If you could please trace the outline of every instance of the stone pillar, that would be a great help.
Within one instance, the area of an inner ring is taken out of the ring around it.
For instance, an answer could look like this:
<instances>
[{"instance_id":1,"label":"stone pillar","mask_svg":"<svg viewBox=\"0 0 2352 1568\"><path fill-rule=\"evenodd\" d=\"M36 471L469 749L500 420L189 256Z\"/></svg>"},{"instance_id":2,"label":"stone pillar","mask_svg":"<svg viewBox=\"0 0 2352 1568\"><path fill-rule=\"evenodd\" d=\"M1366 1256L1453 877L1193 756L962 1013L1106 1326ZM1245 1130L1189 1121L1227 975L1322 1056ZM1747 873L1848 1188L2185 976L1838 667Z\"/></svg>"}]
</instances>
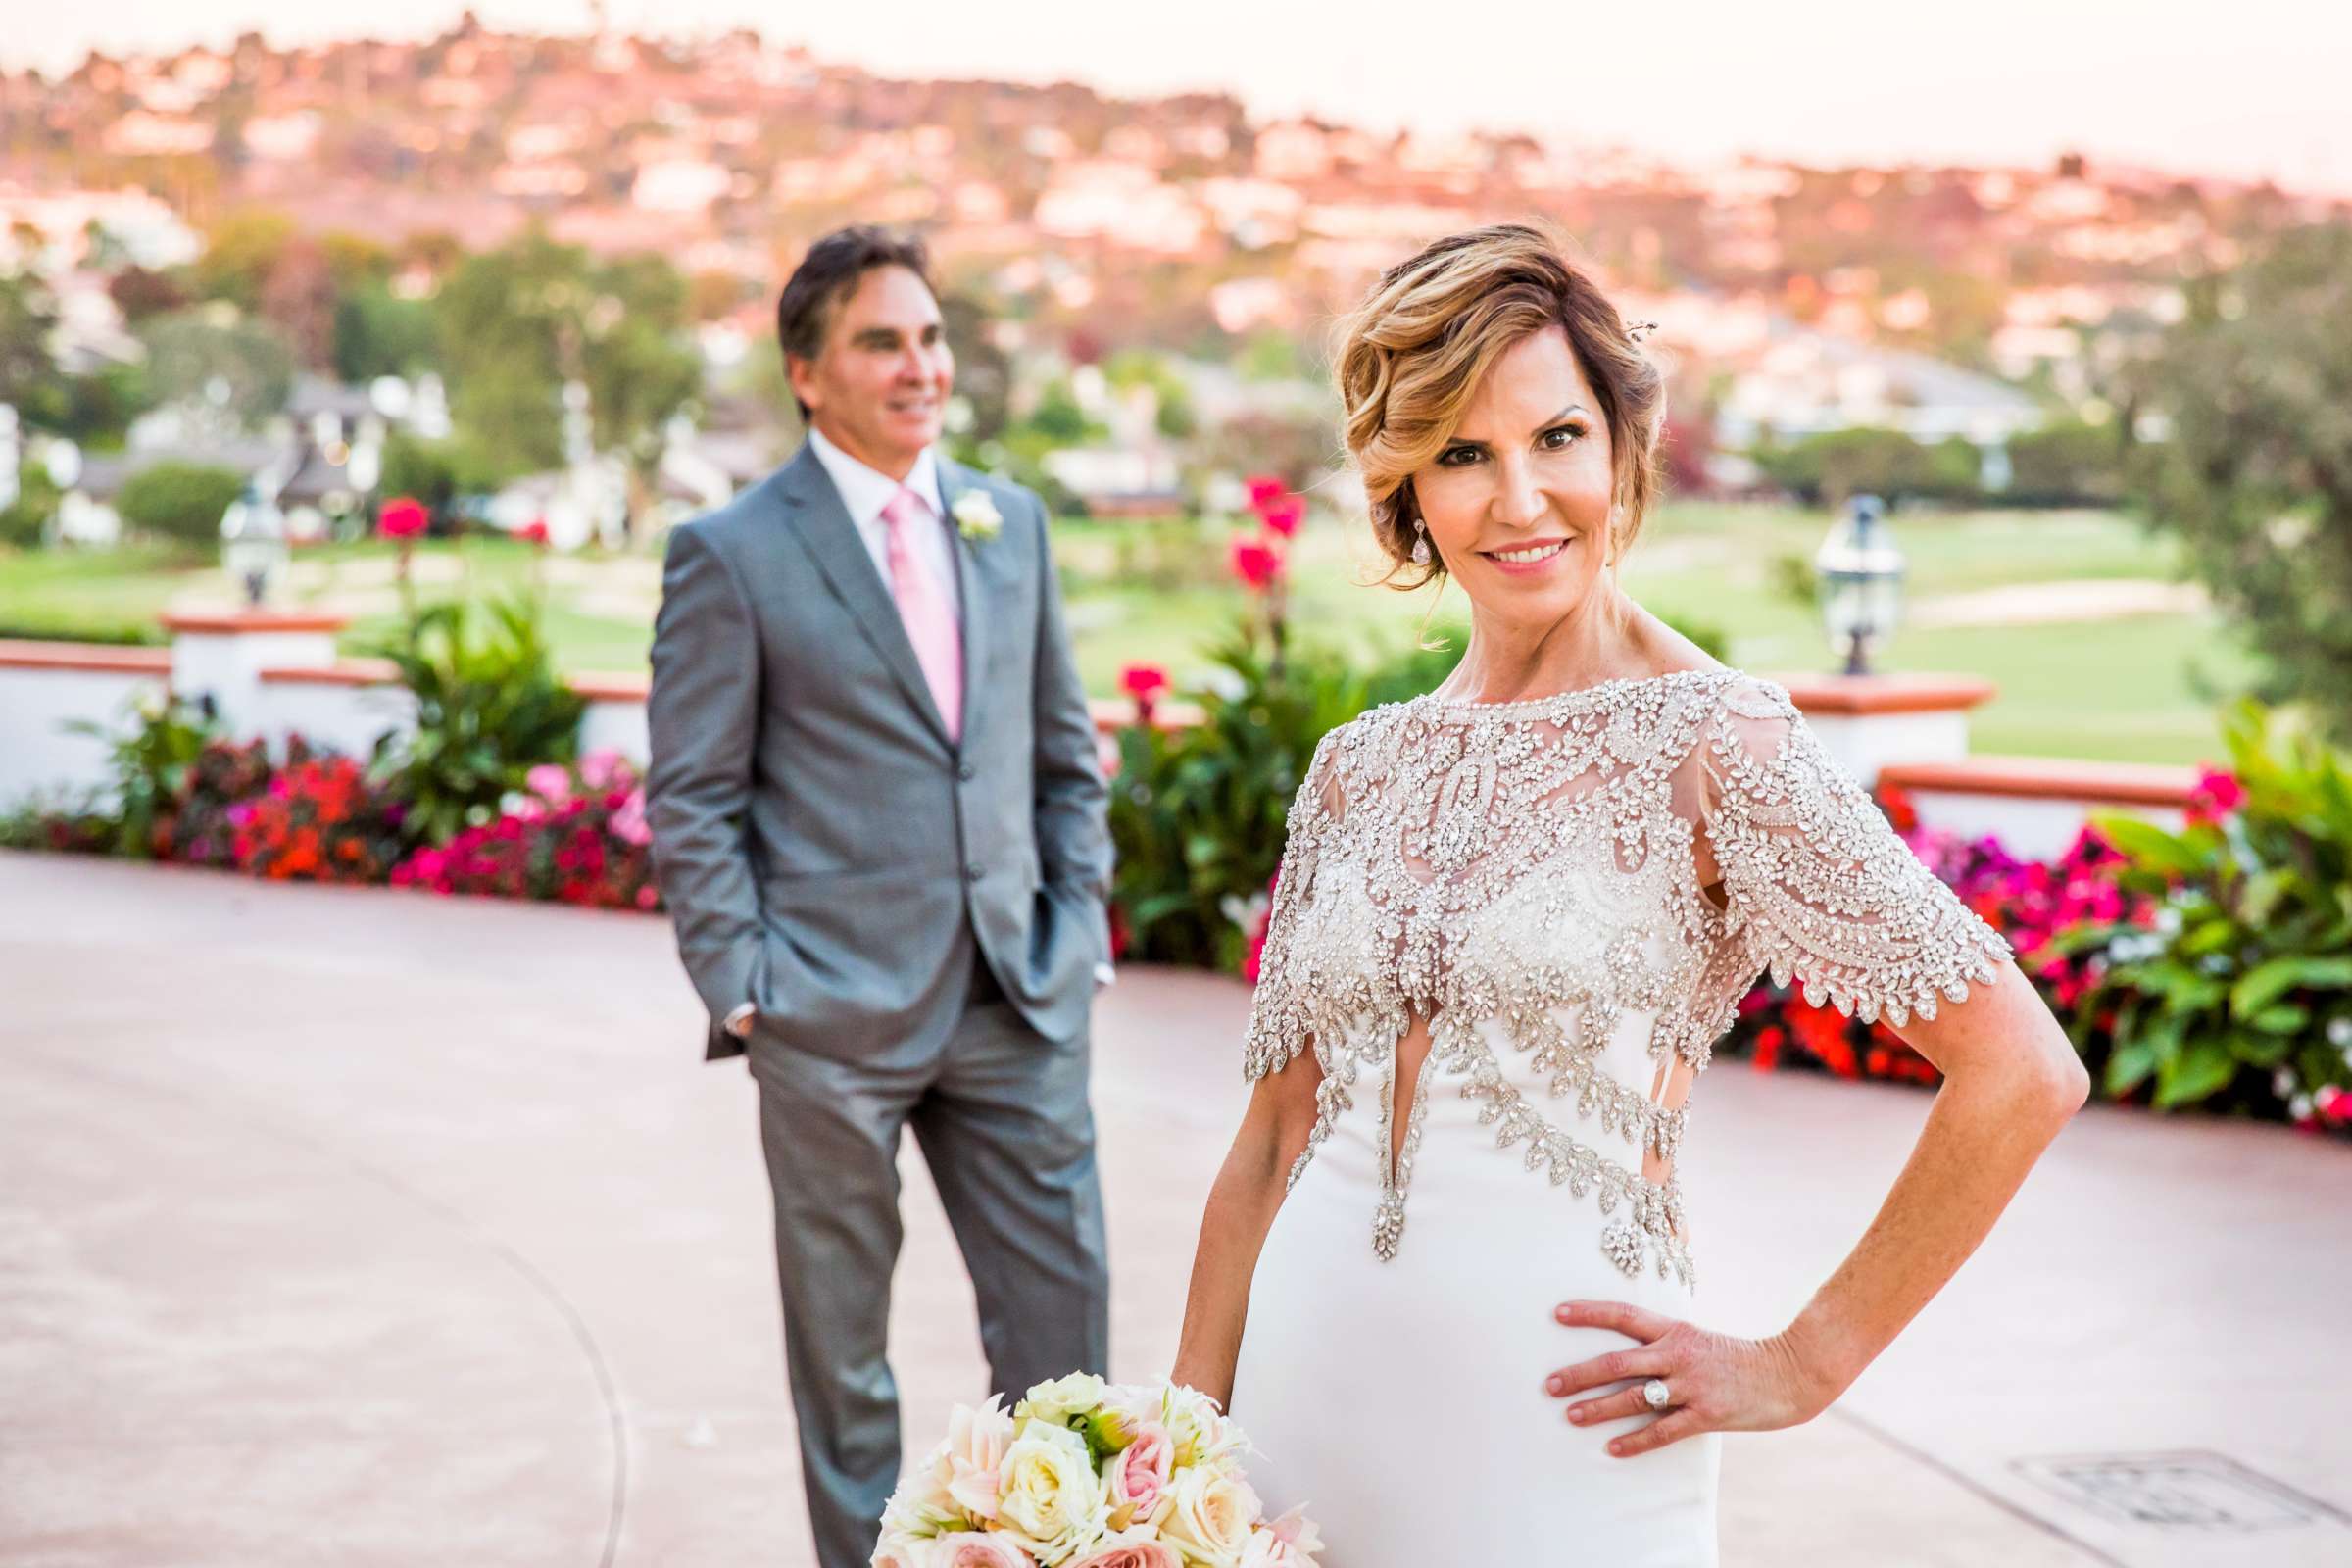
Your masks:
<instances>
[{"instance_id":1,"label":"stone pillar","mask_svg":"<svg viewBox=\"0 0 2352 1568\"><path fill-rule=\"evenodd\" d=\"M1866 788L1874 786L1881 768L1889 763L1953 762L1968 756L1967 714L1997 692L1990 683L1971 676L1904 673L1851 676L1799 674L1770 676L1785 686L1827 751Z\"/></svg>"},{"instance_id":2,"label":"stone pillar","mask_svg":"<svg viewBox=\"0 0 2352 1568\"><path fill-rule=\"evenodd\" d=\"M349 617L338 613L243 609L235 611L166 613L161 622L172 635L172 684L175 695L198 703L208 698L230 735L239 739L271 731L261 675L265 668L329 666L335 662L335 636L349 623Z\"/></svg>"}]
</instances>

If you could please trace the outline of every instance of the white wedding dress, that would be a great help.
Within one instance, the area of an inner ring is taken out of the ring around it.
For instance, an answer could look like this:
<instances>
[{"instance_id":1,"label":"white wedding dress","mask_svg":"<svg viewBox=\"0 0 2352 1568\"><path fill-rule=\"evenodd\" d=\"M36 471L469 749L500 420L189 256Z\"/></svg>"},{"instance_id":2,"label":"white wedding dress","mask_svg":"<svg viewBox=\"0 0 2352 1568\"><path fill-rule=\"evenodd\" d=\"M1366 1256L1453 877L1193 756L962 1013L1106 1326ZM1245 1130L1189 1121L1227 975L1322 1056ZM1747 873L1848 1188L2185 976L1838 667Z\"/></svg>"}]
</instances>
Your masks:
<instances>
[{"instance_id":1,"label":"white wedding dress","mask_svg":"<svg viewBox=\"0 0 2352 1568\"><path fill-rule=\"evenodd\" d=\"M1232 1409L1258 1448L1250 1473L1271 1511L1302 1503L1323 1532L1330 1568L1515 1564L1694 1568L1714 1563L1719 1437L1709 1434L1619 1459L1604 1445L1647 1416L1575 1427L1543 1383L1551 1370L1636 1343L1613 1331L1558 1325L1552 1309L1567 1298L1624 1299L1705 1324L1693 1263L1693 1201L1673 1173L1692 1083L1760 970L1802 978L1809 998L1897 1025L1991 977L2010 948L1915 858L1856 783L1829 760L1781 686L1714 667L1497 705L1427 697L1376 709L1326 736L1293 804L1247 1043L1247 1075L1320 1069L1318 1120L1255 1266ZM1728 907L1698 889L1692 849L1707 832ZM1428 1047L1411 1084L1395 1082L1406 1038Z\"/></svg>"}]
</instances>

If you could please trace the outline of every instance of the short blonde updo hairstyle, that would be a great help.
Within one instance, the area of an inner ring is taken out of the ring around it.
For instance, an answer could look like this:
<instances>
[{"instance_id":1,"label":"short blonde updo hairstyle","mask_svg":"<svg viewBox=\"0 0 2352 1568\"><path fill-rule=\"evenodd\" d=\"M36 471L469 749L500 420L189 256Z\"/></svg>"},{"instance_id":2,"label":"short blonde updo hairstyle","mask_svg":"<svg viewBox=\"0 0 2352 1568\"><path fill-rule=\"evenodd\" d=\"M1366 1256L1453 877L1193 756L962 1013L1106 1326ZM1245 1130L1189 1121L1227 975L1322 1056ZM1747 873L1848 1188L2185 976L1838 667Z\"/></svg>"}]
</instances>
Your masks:
<instances>
[{"instance_id":1,"label":"short blonde updo hairstyle","mask_svg":"<svg viewBox=\"0 0 2352 1568\"><path fill-rule=\"evenodd\" d=\"M1513 345L1545 328L1561 326L1608 423L1618 520L1608 558L1619 559L1637 535L1659 490L1659 435L1665 410L1664 378L1592 277L1569 258L1566 238L1532 225L1491 225L1443 238L1386 272L1341 328L1336 360L1346 446L1363 480L1376 538L1394 564L1386 582L1409 591L1441 576L1445 567L1436 555L1425 568L1410 564L1417 512L1409 477L1444 450L1490 368Z\"/></svg>"}]
</instances>

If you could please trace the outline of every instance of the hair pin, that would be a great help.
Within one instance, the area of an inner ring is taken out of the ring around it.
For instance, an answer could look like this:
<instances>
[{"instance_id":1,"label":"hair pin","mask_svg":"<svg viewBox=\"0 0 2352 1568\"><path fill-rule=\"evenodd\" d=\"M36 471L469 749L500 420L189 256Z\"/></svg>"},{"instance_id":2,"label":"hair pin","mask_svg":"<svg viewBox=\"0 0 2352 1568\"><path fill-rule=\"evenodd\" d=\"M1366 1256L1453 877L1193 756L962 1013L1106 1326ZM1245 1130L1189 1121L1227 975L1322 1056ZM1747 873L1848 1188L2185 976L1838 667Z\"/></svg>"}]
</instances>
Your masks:
<instances>
[{"instance_id":1,"label":"hair pin","mask_svg":"<svg viewBox=\"0 0 2352 1568\"><path fill-rule=\"evenodd\" d=\"M1629 339L1639 343L1648 333L1657 329L1660 323L1654 320L1645 319L1631 323L1625 328Z\"/></svg>"}]
</instances>

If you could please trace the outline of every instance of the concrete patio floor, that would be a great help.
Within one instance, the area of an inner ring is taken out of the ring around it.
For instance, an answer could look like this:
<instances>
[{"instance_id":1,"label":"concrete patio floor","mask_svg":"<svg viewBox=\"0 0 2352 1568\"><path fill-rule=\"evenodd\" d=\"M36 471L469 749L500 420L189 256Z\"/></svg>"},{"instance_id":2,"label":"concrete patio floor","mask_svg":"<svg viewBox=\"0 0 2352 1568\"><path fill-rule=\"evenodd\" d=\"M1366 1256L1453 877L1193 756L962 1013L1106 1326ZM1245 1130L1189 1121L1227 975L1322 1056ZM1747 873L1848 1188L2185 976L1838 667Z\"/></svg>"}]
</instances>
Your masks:
<instances>
[{"instance_id":1,"label":"concrete patio floor","mask_svg":"<svg viewBox=\"0 0 2352 1568\"><path fill-rule=\"evenodd\" d=\"M220 875L0 854L0 1565L175 1566L808 1564L751 1086L740 1064L700 1065L698 1014L661 920L375 892L269 887ZM2095 1105L2069 1128L1978 1257L1831 1413L1802 1429L1726 1439L1722 1526L1726 1568L1812 1565L2311 1564L2351 1562L2352 1151L2271 1127L2176 1120ZM1702 1084L1688 1169L1710 1327L1764 1334L1786 1322L1868 1222L1928 1108L1926 1094L1725 1064ZM1230 979L1134 967L1098 1003L1096 1082L1114 1256L1114 1376L1150 1378L1171 1359L1200 1201L1244 1099L1236 1048L1248 995ZM911 1446L982 1383L969 1291L917 1157L907 1154L908 1232L891 1325Z\"/></svg>"}]
</instances>

